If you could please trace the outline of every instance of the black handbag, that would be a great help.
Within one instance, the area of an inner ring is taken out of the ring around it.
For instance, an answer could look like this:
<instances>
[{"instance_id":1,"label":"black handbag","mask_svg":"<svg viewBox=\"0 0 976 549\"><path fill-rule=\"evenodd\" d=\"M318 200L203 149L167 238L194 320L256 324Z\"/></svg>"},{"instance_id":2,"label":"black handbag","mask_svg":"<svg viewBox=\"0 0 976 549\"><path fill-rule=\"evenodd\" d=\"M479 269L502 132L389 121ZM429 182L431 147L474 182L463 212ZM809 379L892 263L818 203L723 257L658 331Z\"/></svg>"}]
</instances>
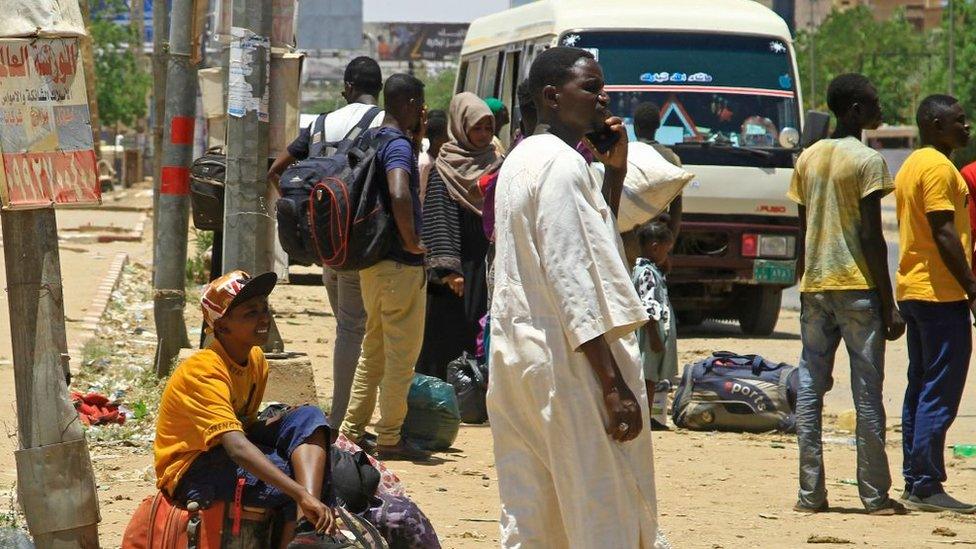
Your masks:
<instances>
[{"instance_id":1,"label":"black handbag","mask_svg":"<svg viewBox=\"0 0 976 549\"><path fill-rule=\"evenodd\" d=\"M486 422L488 418L486 403L486 395L488 387L488 366L482 363L464 351L461 356L448 364L447 369L447 381L454 387L458 402L462 422L472 424L481 424Z\"/></svg>"}]
</instances>

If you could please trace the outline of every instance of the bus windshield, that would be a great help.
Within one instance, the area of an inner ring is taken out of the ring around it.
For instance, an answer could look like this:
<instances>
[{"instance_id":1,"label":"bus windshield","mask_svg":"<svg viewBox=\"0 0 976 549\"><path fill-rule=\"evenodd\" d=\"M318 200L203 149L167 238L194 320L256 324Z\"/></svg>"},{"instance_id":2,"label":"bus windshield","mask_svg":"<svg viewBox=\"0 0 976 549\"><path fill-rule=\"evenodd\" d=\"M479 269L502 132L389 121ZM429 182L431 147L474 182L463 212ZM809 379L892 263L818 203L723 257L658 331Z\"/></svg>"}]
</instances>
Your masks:
<instances>
[{"instance_id":1,"label":"bus windshield","mask_svg":"<svg viewBox=\"0 0 976 549\"><path fill-rule=\"evenodd\" d=\"M667 145L705 143L720 145L709 149L715 151L731 148L779 148L779 134L786 128L799 128L795 77L789 49L783 40L766 37L697 33L595 31L566 33L561 39L561 44L587 49L595 55L603 69L612 112L626 120L633 139L632 121L635 108L643 102L654 102L661 110L661 126L656 135L657 141ZM725 154L705 155L704 164L725 164Z\"/></svg>"}]
</instances>

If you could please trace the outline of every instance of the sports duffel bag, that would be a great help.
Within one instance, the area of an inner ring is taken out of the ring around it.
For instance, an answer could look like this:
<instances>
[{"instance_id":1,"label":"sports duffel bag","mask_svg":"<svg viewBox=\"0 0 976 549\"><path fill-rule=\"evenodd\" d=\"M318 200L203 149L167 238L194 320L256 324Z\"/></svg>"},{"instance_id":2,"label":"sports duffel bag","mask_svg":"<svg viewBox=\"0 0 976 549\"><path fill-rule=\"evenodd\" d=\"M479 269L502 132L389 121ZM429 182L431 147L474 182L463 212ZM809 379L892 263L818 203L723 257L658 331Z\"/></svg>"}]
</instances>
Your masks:
<instances>
[{"instance_id":1,"label":"sports duffel bag","mask_svg":"<svg viewBox=\"0 0 976 549\"><path fill-rule=\"evenodd\" d=\"M794 411L798 382L798 368L784 363L773 363L757 355L739 355L727 352L716 352L709 358L686 366L674 398L672 417L676 426L687 429L744 432L765 432L769 431L796 432Z\"/></svg>"}]
</instances>

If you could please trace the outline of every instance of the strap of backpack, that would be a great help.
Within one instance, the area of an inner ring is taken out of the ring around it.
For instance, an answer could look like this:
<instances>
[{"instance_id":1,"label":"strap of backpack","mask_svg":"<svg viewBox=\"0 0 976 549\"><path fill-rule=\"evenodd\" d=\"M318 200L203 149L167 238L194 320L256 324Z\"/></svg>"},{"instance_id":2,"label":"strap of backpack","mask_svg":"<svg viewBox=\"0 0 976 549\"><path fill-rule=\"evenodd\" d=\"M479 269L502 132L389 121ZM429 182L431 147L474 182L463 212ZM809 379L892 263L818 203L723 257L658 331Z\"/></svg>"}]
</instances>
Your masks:
<instances>
[{"instance_id":1,"label":"strap of backpack","mask_svg":"<svg viewBox=\"0 0 976 549\"><path fill-rule=\"evenodd\" d=\"M370 126L378 114L383 111L378 107L373 105L355 126L353 126L341 140L336 142L324 142L324 129L323 132L323 148L319 156L331 156L342 150L349 150L357 140Z\"/></svg>"},{"instance_id":2,"label":"strap of backpack","mask_svg":"<svg viewBox=\"0 0 976 549\"><path fill-rule=\"evenodd\" d=\"M325 141L325 123L328 113L323 113L318 116L312 124L310 128L309 145L309 157L317 157L322 156L322 153L327 144Z\"/></svg>"}]
</instances>

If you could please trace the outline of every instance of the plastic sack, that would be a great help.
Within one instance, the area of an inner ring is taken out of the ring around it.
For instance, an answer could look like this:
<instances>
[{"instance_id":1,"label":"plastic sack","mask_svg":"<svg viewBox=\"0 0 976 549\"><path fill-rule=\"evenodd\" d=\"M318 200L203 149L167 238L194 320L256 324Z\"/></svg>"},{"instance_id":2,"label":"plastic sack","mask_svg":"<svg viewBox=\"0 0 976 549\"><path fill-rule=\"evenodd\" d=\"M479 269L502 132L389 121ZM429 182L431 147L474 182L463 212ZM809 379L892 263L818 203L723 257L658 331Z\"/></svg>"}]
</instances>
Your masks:
<instances>
[{"instance_id":1,"label":"plastic sack","mask_svg":"<svg viewBox=\"0 0 976 549\"><path fill-rule=\"evenodd\" d=\"M461 419L457 398L453 386L437 378L416 373L408 393L408 411L400 434L425 449L437 451L449 449L457 437Z\"/></svg>"},{"instance_id":2,"label":"plastic sack","mask_svg":"<svg viewBox=\"0 0 976 549\"><path fill-rule=\"evenodd\" d=\"M486 396L488 385L488 367L466 352L464 352L461 356L447 365L447 380L454 388L458 402L461 421L470 424L482 424L488 420L486 404Z\"/></svg>"}]
</instances>

